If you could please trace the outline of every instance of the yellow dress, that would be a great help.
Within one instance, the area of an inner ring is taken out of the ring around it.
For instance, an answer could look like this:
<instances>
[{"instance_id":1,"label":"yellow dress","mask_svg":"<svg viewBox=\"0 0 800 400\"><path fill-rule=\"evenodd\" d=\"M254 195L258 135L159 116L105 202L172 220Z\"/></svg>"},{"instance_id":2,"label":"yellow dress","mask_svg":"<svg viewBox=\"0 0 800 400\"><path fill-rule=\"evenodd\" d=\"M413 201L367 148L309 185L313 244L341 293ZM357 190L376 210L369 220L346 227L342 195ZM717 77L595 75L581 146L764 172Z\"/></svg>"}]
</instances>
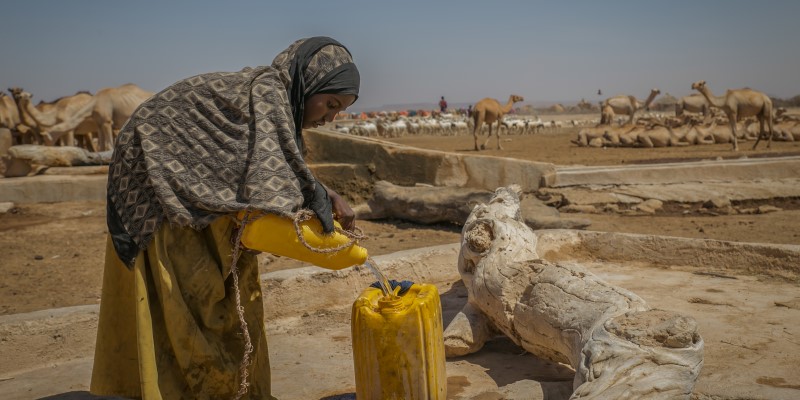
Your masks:
<instances>
[{"instance_id":1,"label":"yellow dress","mask_svg":"<svg viewBox=\"0 0 800 400\"><path fill-rule=\"evenodd\" d=\"M232 399L238 391L240 380L239 371L245 344L236 310L232 276L230 270L233 249L231 238L235 224L233 217L221 217L203 230L172 226L165 221L146 250L138 253L133 270L129 269L119 260L109 237L107 242L104 277L94 363L90 390L93 394L157 400L178 399ZM243 398L274 399L271 395L268 352L257 260L253 254L242 252L238 263L241 300L253 347L248 375L249 389Z\"/></svg>"}]
</instances>

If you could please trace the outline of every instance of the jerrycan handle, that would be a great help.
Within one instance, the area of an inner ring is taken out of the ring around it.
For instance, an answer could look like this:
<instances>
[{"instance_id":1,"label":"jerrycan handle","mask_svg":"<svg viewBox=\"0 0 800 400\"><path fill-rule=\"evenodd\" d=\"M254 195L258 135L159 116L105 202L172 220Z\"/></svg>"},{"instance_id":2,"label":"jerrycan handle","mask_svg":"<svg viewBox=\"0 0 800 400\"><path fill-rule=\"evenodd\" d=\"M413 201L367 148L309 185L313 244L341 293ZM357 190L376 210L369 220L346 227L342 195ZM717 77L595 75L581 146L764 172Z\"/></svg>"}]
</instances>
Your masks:
<instances>
[{"instance_id":1,"label":"jerrycan handle","mask_svg":"<svg viewBox=\"0 0 800 400\"><path fill-rule=\"evenodd\" d=\"M336 247L328 248L320 248L314 247L307 242L303 234L301 226L302 223L315 217L315 214L309 210L300 210L294 215L293 222L296 234L301 244L309 250L313 252L325 254L334 253L347 248L355 244L360 240L363 240L367 238L359 228L355 227L353 231L347 231L341 228L340 224L334 221L334 232L341 234L347 237L349 241Z\"/></svg>"}]
</instances>

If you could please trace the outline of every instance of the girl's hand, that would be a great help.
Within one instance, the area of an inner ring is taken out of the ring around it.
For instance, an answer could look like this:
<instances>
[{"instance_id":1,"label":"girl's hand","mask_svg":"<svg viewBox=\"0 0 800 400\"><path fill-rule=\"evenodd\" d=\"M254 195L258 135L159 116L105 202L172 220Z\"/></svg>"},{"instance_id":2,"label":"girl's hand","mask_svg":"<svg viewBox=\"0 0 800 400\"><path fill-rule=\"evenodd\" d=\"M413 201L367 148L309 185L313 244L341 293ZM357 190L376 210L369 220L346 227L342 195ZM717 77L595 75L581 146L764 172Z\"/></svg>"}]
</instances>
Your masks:
<instances>
[{"instance_id":1,"label":"girl's hand","mask_svg":"<svg viewBox=\"0 0 800 400\"><path fill-rule=\"evenodd\" d=\"M333 190L325 186L328 195L331 201L334 218L336 220L341 224L343 229L351 232L355 226L355 213L349 205L346 200Z\"/></svg>"}]
</instances>

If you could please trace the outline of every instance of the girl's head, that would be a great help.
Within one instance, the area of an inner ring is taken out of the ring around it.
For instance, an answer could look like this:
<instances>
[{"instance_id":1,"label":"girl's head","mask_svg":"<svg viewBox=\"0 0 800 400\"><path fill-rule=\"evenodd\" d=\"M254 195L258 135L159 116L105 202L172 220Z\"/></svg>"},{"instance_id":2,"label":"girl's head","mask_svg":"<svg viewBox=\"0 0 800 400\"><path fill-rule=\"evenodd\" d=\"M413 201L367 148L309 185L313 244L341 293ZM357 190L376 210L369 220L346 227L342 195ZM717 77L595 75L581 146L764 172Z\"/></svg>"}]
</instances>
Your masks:
<instances>
[{"instance_id":1,"label":"girl's head","mask_svg":"<svg viewBox=\"0 0 800 400\"><path fill-rule=\"evenodd\" d=\"M273 66L281 70L286 84L295 124L298 141L302 140L300 133L303 128L311 128L332 121L337 113L345 109L357 100L360 83L360 76L349 51L336 40L326 37L315 37L297 41L274 59Z\"/></svg>"}]
</instances>

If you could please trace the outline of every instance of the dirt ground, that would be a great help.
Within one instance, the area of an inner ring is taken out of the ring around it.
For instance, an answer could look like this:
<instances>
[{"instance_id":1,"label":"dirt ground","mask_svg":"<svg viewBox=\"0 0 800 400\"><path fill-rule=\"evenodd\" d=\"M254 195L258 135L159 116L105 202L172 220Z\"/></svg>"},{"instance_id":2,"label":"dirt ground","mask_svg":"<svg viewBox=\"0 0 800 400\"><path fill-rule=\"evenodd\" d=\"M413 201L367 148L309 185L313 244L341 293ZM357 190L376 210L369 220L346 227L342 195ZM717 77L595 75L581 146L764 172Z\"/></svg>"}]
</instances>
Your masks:
<instances>
[{"instance_id":1,"label":"dirt ground","mask_svg":"<svg viewBox=\"0 0 800 400\"><path fill-rule=\"evenodd\" d=\"M6 277L0 281L0 316L52 308L99 303L106 236L105 205L101 202L74 202L53 204L21 204L9 212L0 215L0 270ZM736 215L706 215L668 207L651 216L625 216L617 214L569 214L592 221L591 230L634 233L766 243L800 244L800 199L774 199L763 203L779 207L781 211L764 214ZM773 142L771 149L749 150L753 142L742 143L740 152L732 152L729 145L719 145L648 149L620 148L613 149L579 148L569 142L578 130L571 128L559 134L540 134L528 136L502 136L502 143L506 150L486 150L480 154L519 158L565 165L606 165L705 159L800 155L800 143ZM457 242L460 237L460 227L452 225L427 226L400 221L359 221L358 225L370 239L362 244L374 255L386 254L401 250ZM472 152L472 137L463 135L447 137L418 136L398 138L390 141L424 148L458 152ZM263 254L260 258L262 272L292 268L302 265L295 261ZM744 348L739 356L746 357L749 350ZM652 294L638 293L647 299Z\"/></svg>"}]
</instances>

